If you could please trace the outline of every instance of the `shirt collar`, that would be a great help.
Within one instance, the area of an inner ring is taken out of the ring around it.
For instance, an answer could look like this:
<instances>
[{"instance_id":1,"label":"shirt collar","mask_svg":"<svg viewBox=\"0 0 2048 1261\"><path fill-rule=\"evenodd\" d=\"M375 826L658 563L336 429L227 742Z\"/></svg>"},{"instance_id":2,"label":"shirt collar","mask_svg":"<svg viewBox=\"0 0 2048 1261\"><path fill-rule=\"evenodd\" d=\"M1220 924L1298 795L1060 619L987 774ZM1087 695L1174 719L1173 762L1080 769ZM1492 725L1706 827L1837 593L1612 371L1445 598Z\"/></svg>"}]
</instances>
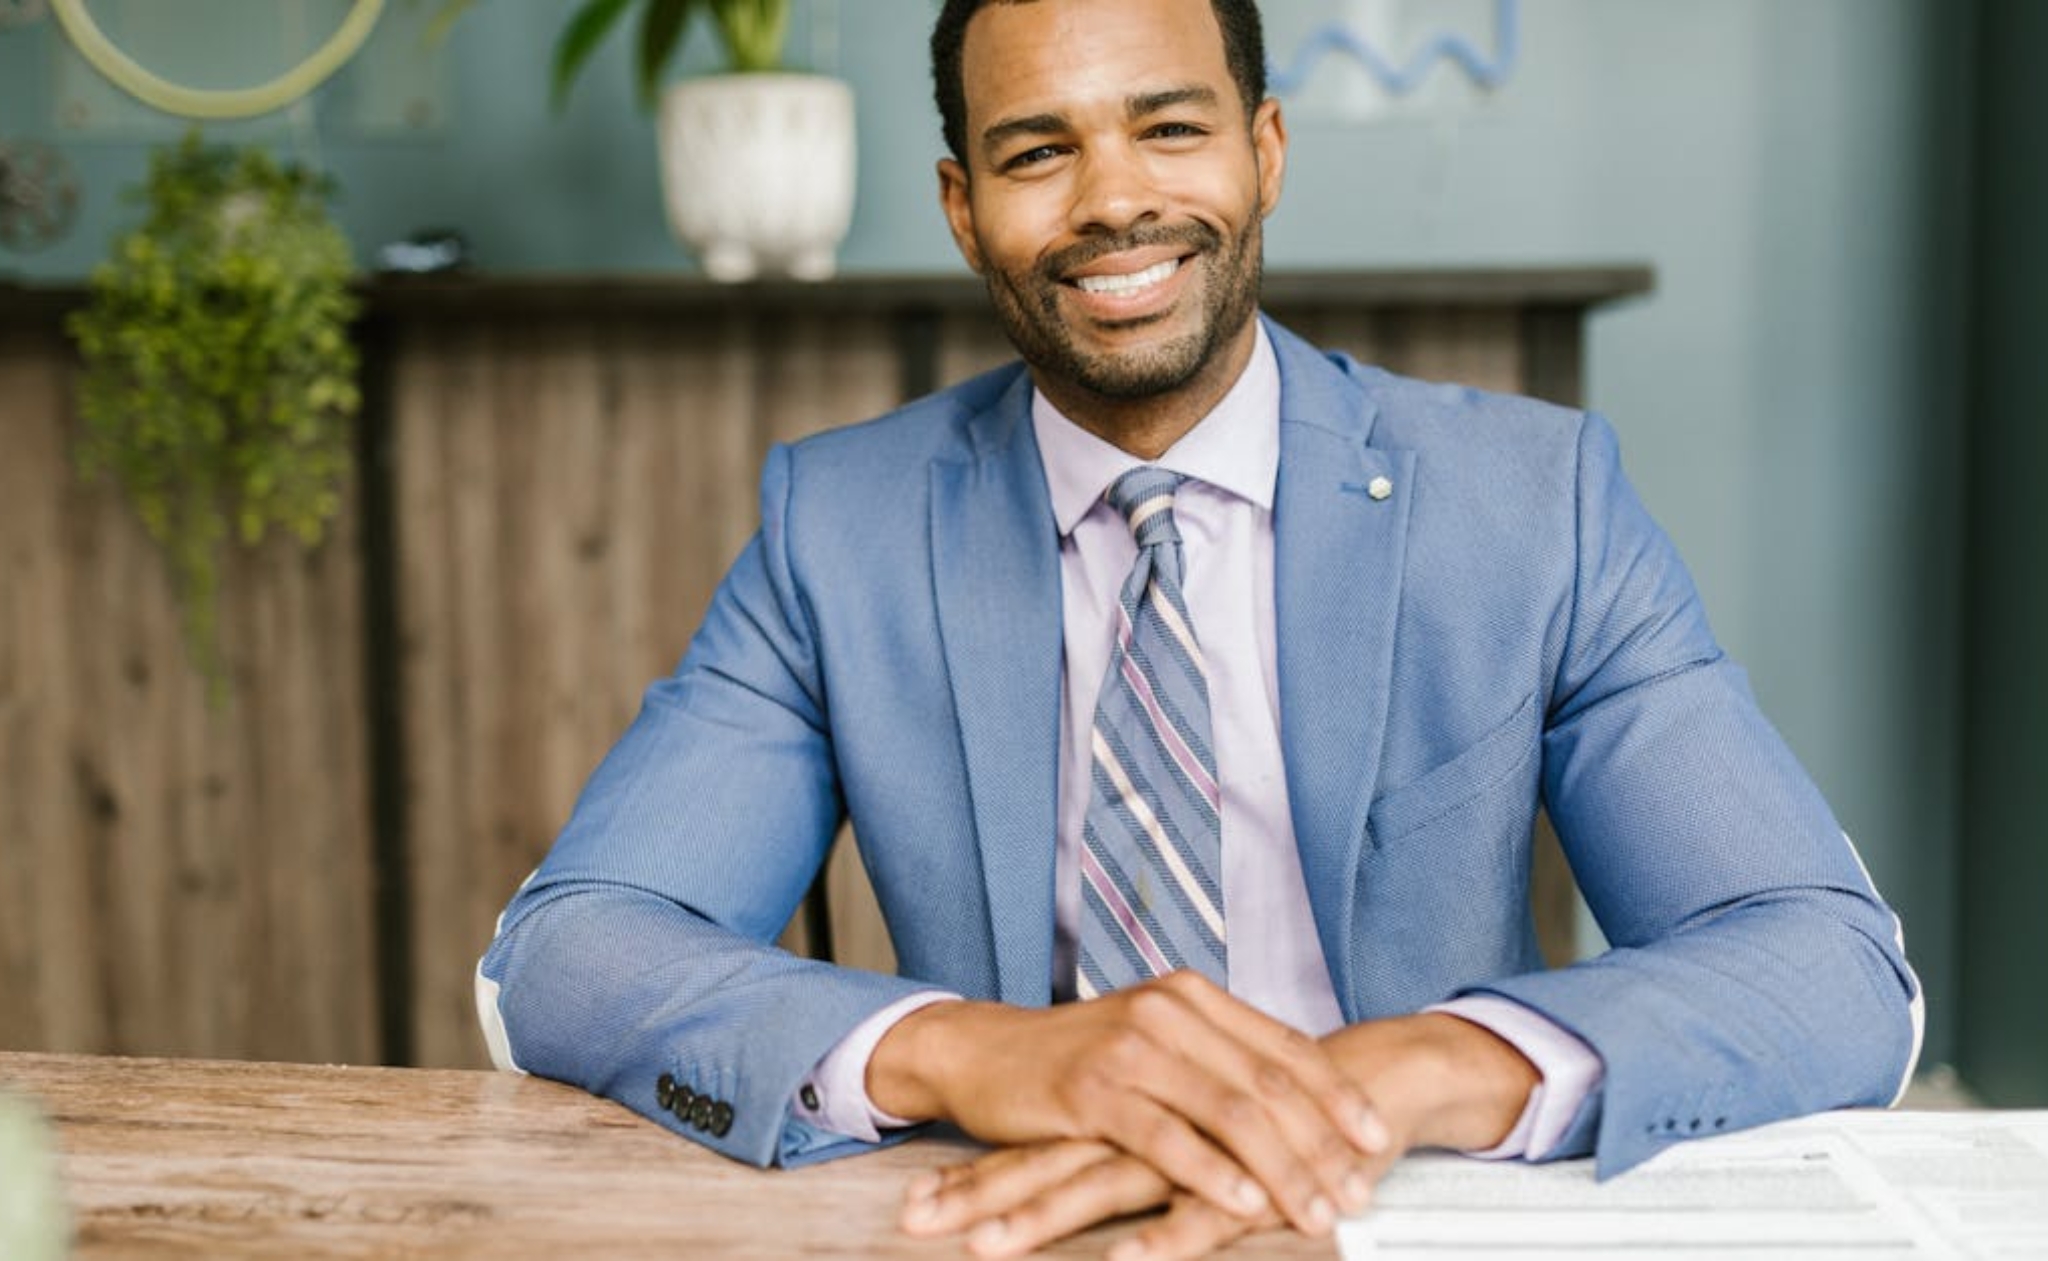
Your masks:
<instances>
[{"instance_id":1,"label":"shirt collar","mask_svg":"<svg viewBox=\"0 0 2048 1261\"><path fill-rule=\"evenodd\" d=\"M1271 511L1276 482L1279 453L1278 427L1281 389L1277 360L1262 320L1255 320L1255 345L1245 370L1217 406L1153 463L1210 485ZM1092 434L1064 416L1034 386L1031 417L1045 470L1055 519L1062 537L1068 536L1119 475L1145 462Z\"/></svg>"}]
</instances>

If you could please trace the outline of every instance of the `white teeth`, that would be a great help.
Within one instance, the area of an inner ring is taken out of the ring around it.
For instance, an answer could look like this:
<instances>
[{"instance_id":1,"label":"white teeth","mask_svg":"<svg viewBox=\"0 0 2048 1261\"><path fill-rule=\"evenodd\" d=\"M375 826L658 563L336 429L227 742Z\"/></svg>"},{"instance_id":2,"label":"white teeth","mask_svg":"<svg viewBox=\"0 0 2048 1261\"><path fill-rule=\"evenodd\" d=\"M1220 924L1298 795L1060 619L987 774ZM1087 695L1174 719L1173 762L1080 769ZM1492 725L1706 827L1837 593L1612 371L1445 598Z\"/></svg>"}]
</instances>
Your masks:
<instances>
[{"instance_id":1,"label":"white teeth","mask_svg":"<svg viewBox=\"0 0 2048 1261\"><path fill-rule=\"evenodd\" d=\"M1076 283L1084 292L1123 295L1134 293L1162 282L1174 274L1180 265L1179 260L1171 259L1138 272L1120 276L1108 275L1088 276L1079 278Z\"/></svg>"}]
</instances>

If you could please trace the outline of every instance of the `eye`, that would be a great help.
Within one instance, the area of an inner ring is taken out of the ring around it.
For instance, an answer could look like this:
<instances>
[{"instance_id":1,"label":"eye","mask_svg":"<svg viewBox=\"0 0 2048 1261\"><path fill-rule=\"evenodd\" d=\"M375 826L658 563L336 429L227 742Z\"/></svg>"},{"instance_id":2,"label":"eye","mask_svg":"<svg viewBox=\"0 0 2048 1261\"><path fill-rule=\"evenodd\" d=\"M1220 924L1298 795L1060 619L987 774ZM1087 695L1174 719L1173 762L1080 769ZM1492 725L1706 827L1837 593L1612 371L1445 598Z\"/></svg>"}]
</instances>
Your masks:
<instances>
[{"instance_id":1,"label":"eye","mask_svg":"<svg viewBox=\"0 0 2048 1261\"><path fill-rule=\"evenodd\" d=\"M1143 136L1149 139L1180 140L1201 138L1207 134L1206 129L1196 124L1185 122L1164 122L1147 129Z\"/></svg>"},{"instance_id":2,"label":"eye","mask_svg":"<svg viewBox=\"0 0 2048 1261\"><path fill-rule=\"evenodd\" d=\"M1045 162L1057 157L1065 151L1059 146L1047 144L1024 150L1003 160L1000 164L999 169L1006 172L1019 170Z\"/></svg>"}]
</instances>

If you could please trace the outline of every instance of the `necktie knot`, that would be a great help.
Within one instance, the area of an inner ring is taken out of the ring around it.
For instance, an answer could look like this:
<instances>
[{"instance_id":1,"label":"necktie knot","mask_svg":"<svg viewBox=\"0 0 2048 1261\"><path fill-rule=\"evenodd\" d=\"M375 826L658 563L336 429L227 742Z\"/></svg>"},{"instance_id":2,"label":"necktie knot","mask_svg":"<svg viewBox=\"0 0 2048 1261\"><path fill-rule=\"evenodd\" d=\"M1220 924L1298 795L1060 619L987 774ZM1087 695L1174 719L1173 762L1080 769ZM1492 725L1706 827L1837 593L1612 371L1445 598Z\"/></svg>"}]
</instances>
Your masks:
<instances>
[{"instance_id":1,"label":"necktie knot","mask_svg":"<svg viewBox=\"0 0 2048 1261\"><path fill-rule=\"evenodd\" d=\"M1130 470L1118 478L1105 493L1106 500L1126 521L1140 549L1160 544L1180 542L1180 535L1174 521L1172 508L1175 491L1187 480L1185 476L1156 466L1144 465Z\"/></svg>"}]
</instances>

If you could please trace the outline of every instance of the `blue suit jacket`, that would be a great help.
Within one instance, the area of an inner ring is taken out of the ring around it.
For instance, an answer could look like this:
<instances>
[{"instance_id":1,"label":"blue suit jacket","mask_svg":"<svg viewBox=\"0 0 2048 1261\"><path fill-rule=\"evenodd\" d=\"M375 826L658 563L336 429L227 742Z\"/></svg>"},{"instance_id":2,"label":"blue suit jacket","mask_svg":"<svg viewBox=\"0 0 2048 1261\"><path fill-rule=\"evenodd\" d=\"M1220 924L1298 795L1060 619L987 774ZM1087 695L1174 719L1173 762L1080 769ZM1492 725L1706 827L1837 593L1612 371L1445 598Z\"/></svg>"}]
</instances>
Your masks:
<instances>
[{"instance_id":1,"label":"blue suit jacket","mask_svg":"<svg viewBox=\"0 0 2048 1261\"><path fill-rule=\"evenodd\" d=\"M1605 1060L1605 1083L1574 1123L1566 1151L1597 1150L1602 1173L1625 1168L1674 1141L1833 1106L1889 1102L1918 1050L1917 989L1887 910L1813 787L1713 641L1687 573L1622 476L1612 432L1597 416L1405 379L1330 356L1269 325L1282 370L1281 459L1274 520L1281 731L1296 835L1319 940L1347 1021L1404 1013L1463 991L1518 999L1585 1039ZM904 994L933 986L1029 1006L1049 1002L1062 627L1058 540L1031 424L1029 375L1013 365L884 417L771 452L762 481L762 528L731 569L677 673L651 687L637 720L597 771L544 864L513 900L478 971L488 1027L499 1014L516 1066L601 1093L732 1156L761 1164L814 1160L863 1146L794 1120L790 1101L818 1060L862 1018ZM771 948L849 812L899 959L900 978L838 969ZM1576 967L1542 971L1527 908L1531 826L1539 801L1547 805L1583 891L1614 949ZM710 1131L677 1119L656 1096L662 1076L728 1109Z\"/></svg>"}]
</instances>

